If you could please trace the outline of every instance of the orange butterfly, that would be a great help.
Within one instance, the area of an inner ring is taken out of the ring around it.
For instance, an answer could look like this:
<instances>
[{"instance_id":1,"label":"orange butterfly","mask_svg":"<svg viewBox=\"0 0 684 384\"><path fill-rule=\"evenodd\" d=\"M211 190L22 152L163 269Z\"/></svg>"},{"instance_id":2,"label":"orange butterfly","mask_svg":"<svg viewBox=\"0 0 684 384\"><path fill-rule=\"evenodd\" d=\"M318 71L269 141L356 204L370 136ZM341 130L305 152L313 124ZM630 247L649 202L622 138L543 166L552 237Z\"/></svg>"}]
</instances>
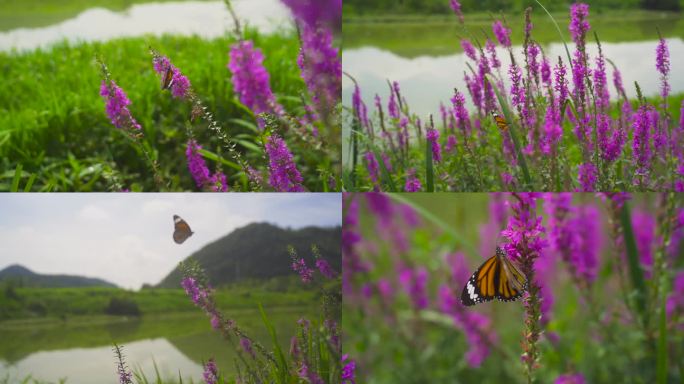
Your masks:
<instances>
[{"instance_id":1,"label":"orange butterfly","mask_svg":"<svg viewBox=\"0 0 684 384\"><path fill-rule=\"evenodd\" d=\"M181 244L195 232L192 232L188 224L181 218L177 215L173 216L175 230L173 234L173 239L177 244Z\"/></svg>"},{"instance_id":2,"label":"orange butterfly","mask_svg":"<svg viewBox=\"0 0 684 384\"><path fill-rule=\"evenodd\" d=\"M505 119L501 117L498 113L494 112L492 112L492 114L498 127L504 132L508 131L509 126Z\"/></svg>"},{"instance_id":3,"label":"orange butterfly","mask_svg":"<svg viewBox=\"0 0 684 384\"><path fill-rule=\"evenodd\" d=\"M162 77L161 86L161 90L168 89L173 85L173 72L170 65L169 65L164 74Z\"/></svg>"},{"instance_id":4,"label":"orange butterfly","mask_svg":"<svg viewBox=\"0 0 684 384\"><path fill-rule=\"evenodd\" d=\"M528 286L526 278L506 255L500 247L496 247L495 255L486 260L469 279L464 288L461 297L462 304L466 306L471 306L477 303L490 301L495 298L501 301L512 301L520 298Z\"/></svg>"}]
</instances>

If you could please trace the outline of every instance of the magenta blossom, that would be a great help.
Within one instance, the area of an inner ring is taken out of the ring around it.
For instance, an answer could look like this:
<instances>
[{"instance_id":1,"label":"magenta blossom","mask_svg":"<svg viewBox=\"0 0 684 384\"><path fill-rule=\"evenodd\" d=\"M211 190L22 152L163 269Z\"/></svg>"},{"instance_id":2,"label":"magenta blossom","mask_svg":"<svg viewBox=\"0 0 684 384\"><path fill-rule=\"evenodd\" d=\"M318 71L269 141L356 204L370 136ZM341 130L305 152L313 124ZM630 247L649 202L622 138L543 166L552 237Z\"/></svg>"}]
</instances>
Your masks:
<instances>
[{"instance_id":1,"label":"magenta blossom","mask_svg":"<svg viewBox=\"0 0 684 384\"><path fill-rule=\"evenodd\" d=\"M349 354L344 354L341 360L343 365L342 372L342 384L355 384L355 374L356 364L354 360L349 358Z\"/></svg>"},{"instance_id":2,"label":"magenta blossom","mask_svg":"<svg viewBox=\"0 0 684 384\"><path fill-rule=\"evenodd\" d=\"M269 83L270 76L263 64L264 57L260 49L254 47L252 41L247 40L245 41L240 41L232 45L229 55L230 57L228 67L232 74L232 82L234 91L238 96L241 102L256 114L263 113L273 113L280 114L282 110L281 106L277 104Z\"/></svg>"},{"instance_id":3,"label":"magenta blossom","mask_svg":"<svg viewBox=\"0 0 684 384\"><path fill-rule=\"evenodd\" d=\"M313 270L309 268L303 258L297 258L293 261L291 266L293 270L299 274L301 279L303 283L310 283L313 279Z\"/></svg>"},{"instance_id":4,"label":"magenta blossom","mask_svg":"<svg viewBox=\"0 0 684 384\"><path fill-rule=\"evenodd\" d=\"M504 26L501 21L497 20L492 25L492 29L494 34L501 45L510 49L511 45L510 35L511 33L511 29Z\"/></svg>"},{"instance_id":5,"label":"magenta blossom","mask_svg":"<svg viewBox=\"0 0 684 384\"><path fill-rule=\"evenodd\" d=\"M580 188L579 191L584 192L591 192L595 190L596 186L597 175L598 171L593 163L588 162L578 166L578 180L580 184Z\"/></svg>"},{"instance_id":6,"label":"magenta blossom","mask_svg":"<svg viewBox=\"0 0 684 384\"><path fill-rule=\"evenodd\" d=\"M415 169L410 169L407 174L406 182L405 187L405 192L418 192L421 190L422 186L419 179L415 177Z\"/></svg>"},{"instance_id":7,"label":"magenta blossom","mask_svg":"<svg viewBox=\"0 0 684 384\"><path fill-rule=\"evenodd\" d=\"M423 309L427 308L429 301L426 288L428 276L427 269L420 267L415 269L407 268L402 269L399 274L399 281L405 291L409 296L413 304L416 309Z\"/></svg>"},{"instance_id":8,"label":"magenta blossom","mask_svg":"<svg viewBox=\"0 0 684 384\"><path fill-rule=\"evenodd\" d=\"M153 63L153 67L156 72L161 75L162 79L165 80L165 77L168 70L171 70L172 76L169 84L164 86L169 86L173 97L178 98L185 98L191 85L187 77L182 74L179 69L172 65L169 59L164 56L154 57Z\"/></svg>"},{"instance_id":9,"label":"magenta blossom","mask_svg":"<svg viewBox=\"0 0 684 384\"><path fill-rule=\"evenodd\" d=\"M586 384L586 382L583 375L581 374L566 374L564 375L558 376L554 382L554 384Z\"/></svg>"},{"instance_id":10,"label":"magenta blossom","mask_svg":"<svg viewBox=\"0 0 684 384\"><path fill-rule=\"evenodd\" d=\"M137 122L132 116L127 106L131 104L131 103L124 91L112 80L109 87L103 79L100 89L100 94L106 101L106 112L112 123L116 128L124 128L140 130L141 126Z\"/></svg>"},{"instance_id":11,"label":"magenta blossom","mask_svg":"<svg viewBox=\"0 0 684 384\"><path fill-rule=\"evenodd\" d=\"M435 129L429 128L426 134L426 138L430 144L432 152L432 157L433 161L438 162L442 160L441 152L441 148L438 141L439 137L439 131Z\"/></svg>"},{"instance_id":12,"label":"magenta blossom","mask_svg":"<svg viewBox=\"0 0 684 384\"><path fill-rule=\"evenodd\" d=\"M218 372L213 357L204 365L203 377L206 384L218 384Z\"/></svg>"},{"instance_id":13,"label":"magenta blossom","mask_svg":"<svg viewBox=\"0 0 684 384\"><path fill-rule=\"evenodd\" d=\"M226 177L223 173L218 172L210 176L210 172L203 157L199 152L201 148L194 139L190 139L187 144L186 155L188 163L188 168L197 186L197 187L217 192L226 192L228 187Z\"/></svg>"},{"instance_id":14,"label":"magenta blossom","mask_svg":"<svg viewBox=\"0 0 684 384\"><path fill-rule=\"evenodd\" d=\"M293 156L284 140L274 134L267 139L265 146L266 153L269 159L269 172L270 170L269 182L276 191L285 192L303 192L304 189L302 185L303 179L294 162Z\"/></svg>"},{"instance_id":15,"label":"magenta blossom","mask_svg":"<svg viewBox=\"0 0 684 384\"><path fill-rule=\"evenodd\" d=\"M450 0L450 6L459 19L460 23L463 24L464 20L463 15L461 9L461 4L456 0Z\"/></svg>"},{"instance_id":16,"label":"magenta blossom","mask_svg":"<svg viewBox=\"0 0 684 384\"><path fill-rule=\"evenodd\" d=\"M329 279L330 279L334 278L337 274L332 268L328 262L327 260L320 258L316 260L316 266L322 275Z\"/></svg>"},{"instance_id":17,"label":"magenta blossom","mask_svg":"<svg viewBox=\"0 0 684 384\"><path fill-rule=\"evenodd\" d=\"M339 28L342 16L342 0L281 0L291 11L296 19L310 28L315 28L318 26L326 26Z\"/></svg>"},{"instance_id":18,"label":"magenta blossom","mask_svg":"<svg viewBox=\"0 0 684 384\"><path fill-rule=\"evenodd\" d=\"M302 47L297 62L301 71L301 75L306 84L318 112L327 114L339 101L341 89L342 64L338 53L338 49L333 46L333 37L331 31L324 29L315 29L306 26L302 31Z\"/></svg>"},{"instance_id":19,"label":"magenta blossom","mask_svg":"<svg viewBox=\"0 0 684 384\"><path fill-rule=\"evenodd\" d=\"M667 78L670 69L669 52L666 41L661 37L658 45L656 51L656 67L658 71L661 75L661 95L663 98L667 98L670 88Z\"/></svg>"},{"instance_id":20,"label":"magenta blossom","mask_svg":"<svg viewBox=\"0 0 684 384\"><path fill-rule=\"evenodd\" d=\"M571 21L569 25L569 29L571 33L573 41L580 46L584 46L584 43L587 31L590 29L590 25L588 21L589 13L589 5L582 3L576 3L571 6Z\"/></svg>"}]
</instances>

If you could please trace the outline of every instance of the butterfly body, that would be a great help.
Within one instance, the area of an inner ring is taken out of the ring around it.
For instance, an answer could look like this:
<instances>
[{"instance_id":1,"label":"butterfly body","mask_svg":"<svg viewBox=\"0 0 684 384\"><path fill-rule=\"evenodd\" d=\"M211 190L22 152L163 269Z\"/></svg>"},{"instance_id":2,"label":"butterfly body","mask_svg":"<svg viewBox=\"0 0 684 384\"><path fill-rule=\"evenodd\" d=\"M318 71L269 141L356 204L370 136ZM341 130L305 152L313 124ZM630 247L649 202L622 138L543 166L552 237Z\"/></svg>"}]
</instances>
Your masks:
<instances>
[{"instance_id":1,"label":"butterfly body","mask_svg":"<svg viewBox=\"0 0 684 384\"><path fill-rule=\"evenodd\" d=\"M177 215L173 215L174 224L174 228L173 239L177 244L181 244L195 232L192 232L187 222L181 218Z\"/></svg>"},{"instance_id":2,"label":"butterfly body","mask_svg":"<svg viewBox=\"0 0 684 384\"><path fill-rule=\"evenodd\" d=\"M527 288L527 280L515 265L508 258L500 247L497 247L495 255L486 260L475 272L466 283L461 296L461 301L463 305L468 306L497 299L501 301L514 301L521 297L523 293Z\"/></svg>"},{"instance_id":3,"label":"butterfly body","mask_svg":"<svg viewBox=\"0 0 684 384\"><path fill-rule=\"evenodd\" d=\"M508 130L509 126L505 119L495 112L492 112L492 114L498 127L501 131L505 132Z\"/></svg>"}]
</instances>

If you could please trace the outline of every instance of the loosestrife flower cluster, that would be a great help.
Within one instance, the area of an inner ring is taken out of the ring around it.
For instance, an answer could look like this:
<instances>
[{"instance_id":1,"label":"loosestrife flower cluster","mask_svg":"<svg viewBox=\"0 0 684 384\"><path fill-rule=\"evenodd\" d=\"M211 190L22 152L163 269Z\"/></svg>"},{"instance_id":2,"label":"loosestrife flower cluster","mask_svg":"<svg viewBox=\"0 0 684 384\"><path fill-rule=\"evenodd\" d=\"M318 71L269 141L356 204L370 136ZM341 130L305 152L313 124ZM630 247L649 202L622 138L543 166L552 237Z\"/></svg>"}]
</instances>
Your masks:
<instances>
[{"instance_id":1,"label":"loosestrife flower cluster","mask_svg":"<svg viewBox=\"0 0 684 384\"><path fill-rule=\"evenodd\" d=\"M303 192L304 189L302 185L303 179L294 162L293 156L284 140L276 134L272 134L267 140L265 147L267 155L269 159L269 172L270 170L269 182L276 191L289 192Z\"/></svg>"},{"instance_id":2,"label":"loosestrife flower cluster","mask_svg":"<svg viewBox=\"0 0 684 384\"><path fill-rule=\"evenodd\" d=\"M107 82L103 80L100 89L100 94L106 101L106 112L111 122L116 128L120 128L137 130L141 130L141 126L137 122L132 116L127 106L131 104L131 102L124 91L112 80L107 85Z\"/></svg>"},{"instance_id":3,"label":"loosestrife flower cluster","mask_svg":"<svg viewBox=\"0 0 684 384\"><path fill-rule=\"evenodd\" d=\"M470 70L464 72L465 90L456 90L450 106L440 103L441 127L437 127L438 136L428 128L425 133L432 149L433 167L425 167L428 153L418 150L422 137L420 116L411 113L406 101L400 97L397 83L392 81L385 111L381 97L375 95L375 113L371 115L360 98L362 84L355 84L351 111L354 123L362 128L352 135L354 150L349 152L366 160L362 163L356 159L345 164L345 172L354 172L354 185L345 186L351 190L395 191L403 186L405 191L419 191L424 184L436 191L474 191L507 189L592 191L630 189L649 190L660 187L684 191L684 123L679 129L665 111L666 105L656 107L640 96L636 111L627 98L619 69L613 68L613 84L608 81L607 63L611 59L605 55L597 36L598 55L590 54L586 47L592 31L589 5L575 2L570 8L570 23L568 28L574 44L566 57L549 57L534 39L530 8L526 11L522 61L516 57L511 39L512 31L503 20L493 20L490 35L477 42L463 37L459 41ZM666 39L660 38L655 49L655 67L661 78L661 96L667 97L670 88L668 78L672 66ZM389 175L380 179L370 152L389 154ZM508 66L496 56L496 45L508 51L510 59ZM617 101L621 113L616 117L609 111ZM470 114L465 106L467 95L474 109ZM365 140L356 136L366 134L373 145L365 145ZM612 98L609 87L615 88ZM491 113L500 115L496 121ZM415 127L417 135L410 134ZM568 169L572 175L568 181ZM434 183L427 182L432 176Z\"/></svg>"},{"instance_id":4,"label":"loosestrife flower cluster","mask_svg":"<svg viewBox=\"0 0 684 384\"><path fill-rule=\"evenodd\" d=\"M226 192L228 188L226 177L222 172L218 171L215 174L211 175L204 159L199 152L201 148L195 140L190 139L187 144L186 154L189 170L197 186L202 189L206 188L215 192Z\"/></svg>"}]
</instances>

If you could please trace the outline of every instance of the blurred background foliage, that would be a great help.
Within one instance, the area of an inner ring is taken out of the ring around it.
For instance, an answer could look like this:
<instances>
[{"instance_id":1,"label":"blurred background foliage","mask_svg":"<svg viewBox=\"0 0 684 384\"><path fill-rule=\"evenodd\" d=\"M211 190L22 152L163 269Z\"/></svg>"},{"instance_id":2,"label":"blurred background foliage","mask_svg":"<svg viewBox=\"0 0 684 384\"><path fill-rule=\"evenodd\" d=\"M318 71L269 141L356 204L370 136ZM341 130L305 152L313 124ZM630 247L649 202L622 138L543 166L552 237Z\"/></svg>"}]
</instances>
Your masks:
<instances>
[{"instance_id":1,"label":"blurred background foliage","mask_svg":"<svg viewBox=\"0 0 684 384\"><path fill-rule=\"evenodd\" d=\"M350 247L351 232L358 232L360 241L343 252L343 265L351 265L350 255L356 255L367 270L345 269L344 314L343 323L345 352L358 359L357 375L362 383L526 383L521 361L524 313L522 300L507 303L495 301L466 308L457 303L459 313L465 313L491 341L485 343L444 310L443 288L447 288L459 299L467 278L506 240L499 236L493 205L513 199L507 194L387 194L390 207L385 209L384 219L377 206L370 209L368 194L348 194L345 203L345 247ZM684 378L683 356L684 326L683 308L674 306L684 287L672 286L672 278L683 275L682 228L676 226L666 256L666 272L661 276L668 281L667 290L646 305L650 321L646 326L633 301L638 292L632 281L618 273L627 269L627 260L613 234L613 229L620 224L610 203L595 194L574 193L571 206L594 209L599 213L594 245L598 260L596 279L588 289L579 288L568 267L552 247L545 248L540 257L554 262L546 278L552 293L551 308L541 322L545 324L540 342L541 356L535 382L544 383L656 383L656 361L666 361L666 382L678 382ZM624 205L631 210L632 225L641 260L657 251L668 205L681 217L682 196L671 196L670 205L658 194L636 194ZM427 270L425 293L429 301L427 308L418 309L411 299L421 288L401 281L406 268ZM646 277L646 288L649 293L661 283L652 280L647 264L641 264L640 270ZM666 299L673 308L661 333L659 319ZM547 238L551 229L543 202L538 200L538 214L544 217ZM358 226L354 226L349 205L354 199L359 205ZM472 362L478 346L487 351L481 364ZM459 269L469 272L465 278L455 278ZM562 375L575 375L565 378L584 381L563 381ZM656 350L665 346L666 356Z\"/></svg>"}]
</instances>

